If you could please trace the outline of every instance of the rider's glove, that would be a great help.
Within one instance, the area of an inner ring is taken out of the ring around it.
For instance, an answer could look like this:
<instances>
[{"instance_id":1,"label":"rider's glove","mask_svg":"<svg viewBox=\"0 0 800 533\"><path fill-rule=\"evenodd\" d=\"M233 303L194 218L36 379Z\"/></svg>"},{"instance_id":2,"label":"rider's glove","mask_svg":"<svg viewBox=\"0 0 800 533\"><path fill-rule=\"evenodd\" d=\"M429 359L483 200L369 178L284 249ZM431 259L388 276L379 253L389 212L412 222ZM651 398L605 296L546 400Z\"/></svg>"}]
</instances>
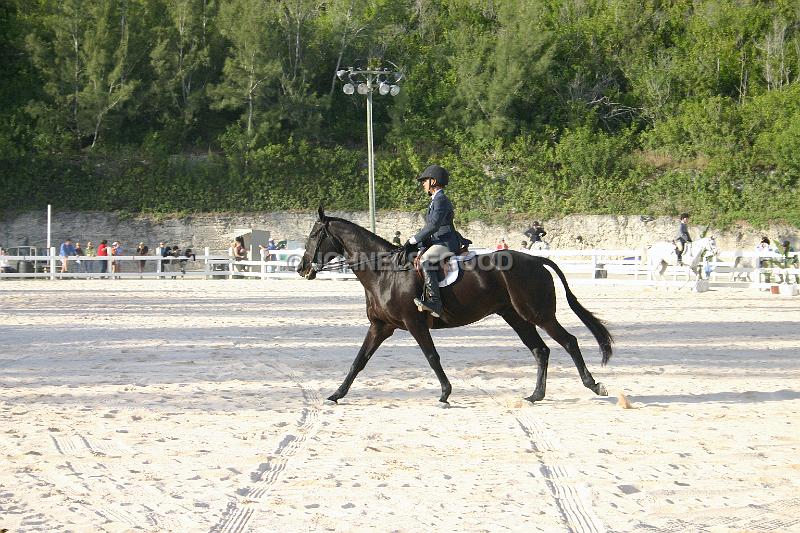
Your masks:
<instances>
[{"instance_id":1,"label":"rider's glove","mask_svg":"<svg viewBox=\"0 0 800 533\"><path fill-rule=\"evenodd\" d=\"M418 249L418 244L407 241L402 247L403 255L407 256Z\"/></svg>"}]
</instances>

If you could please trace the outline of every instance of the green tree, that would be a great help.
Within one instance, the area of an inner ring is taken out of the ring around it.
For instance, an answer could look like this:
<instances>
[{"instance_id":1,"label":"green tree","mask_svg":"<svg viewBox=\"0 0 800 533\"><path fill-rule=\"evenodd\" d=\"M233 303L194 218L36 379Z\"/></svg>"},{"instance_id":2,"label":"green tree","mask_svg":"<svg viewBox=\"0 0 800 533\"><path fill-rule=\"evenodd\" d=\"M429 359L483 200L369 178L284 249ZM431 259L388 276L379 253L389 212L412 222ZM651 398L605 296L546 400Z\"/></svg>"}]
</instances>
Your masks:
<instances>
[{"instance_id":1,"label":"green tree","mask_svg":"<svg viewBox=\"0 0 800 533\"><path fill-rule=\"evenodd\" d=\"M187 136L195 127L207 104L206 92L212 65L212 47L215 41L214 25L217 8L215 0L167 0L164 7L167 24L156 29L157 38L150 52L150 60L155 78L151 85L152 97L160 103L161 121L168 127L175 122L179 125L181 140L185 140Z\"/></svg>"},{"instance_id":2,"label":"green tree","mask_svg":"<svg viewBox=\"0 0 800 533\"><path fill-rule=\"evenodd\" d=\"M139 81L130 77L133 65L129 58L129 43L131 18L129 10L136 5L128 0L117 2L87 2L80 0L66 0L62 2L49 1L45 2L37 30L28 36L26 44L33 61L44 81L43 89L48 97L47 101L34 103L28 108L32 115L56 132L69 132L75 147L96 147L105 120L109 114L123 106L132 96Z\"/></svg>"},{"instance_id":3,"label":"green tree","mask_svg":"<svg viewBox=\"0 0 800 533\"><path fill-rule=\"evenodd\" d=\"M219 31L229 44L220 82L211 89L212 107L216 109L229 109L242 112L246 147L252 146L256 140L256 133L266 136L280 127L276 114L270 107L274 102L281 73L277 37L270 24L274 19L274 3L267 0L232 0L221 4L219 14Z\"/></svg>"}]
</instances>

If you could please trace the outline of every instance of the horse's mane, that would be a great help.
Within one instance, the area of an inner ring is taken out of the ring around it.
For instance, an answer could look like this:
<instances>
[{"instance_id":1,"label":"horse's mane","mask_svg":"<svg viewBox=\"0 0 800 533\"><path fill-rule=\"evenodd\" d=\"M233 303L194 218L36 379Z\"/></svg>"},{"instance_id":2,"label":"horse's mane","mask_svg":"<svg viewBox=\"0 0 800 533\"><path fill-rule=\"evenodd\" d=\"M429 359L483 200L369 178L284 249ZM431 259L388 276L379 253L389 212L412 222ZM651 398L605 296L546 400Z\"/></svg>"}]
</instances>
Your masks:
<instances>
[{"instance_id":1,"label":"horse's mane","mask_svg":"<svg viewBox=\"0 0 800 533\"><path fill-rule=\"evenodd\" d=\"M365 243L368 243L374 246L376 245L384 248L391 249L395 247L392 243L367 229L351 221L337 217L329 216L325 215L328 222L339 222L352 229L357 238Z\"/></svg>"}]
</instances>

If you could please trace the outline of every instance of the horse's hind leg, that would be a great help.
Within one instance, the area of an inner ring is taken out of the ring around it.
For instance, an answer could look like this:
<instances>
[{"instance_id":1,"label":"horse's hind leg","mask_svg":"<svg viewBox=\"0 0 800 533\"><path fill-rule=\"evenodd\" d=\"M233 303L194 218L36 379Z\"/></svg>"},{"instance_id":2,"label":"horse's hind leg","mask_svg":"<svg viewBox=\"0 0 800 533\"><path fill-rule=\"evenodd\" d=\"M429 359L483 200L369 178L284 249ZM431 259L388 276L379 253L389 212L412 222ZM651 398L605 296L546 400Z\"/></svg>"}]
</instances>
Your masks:
<instances>
[{"instance_id":1,"label":"horse's hind leg","mask_svg":"<svg viewBox=\"0 0 800 533\"><path fill-rule=\"evenodd\" d=\"M547 374L550 351L537 331L535 326L525 320L515 312L510 311L501 315L514 330L518 335L527 348L532 352L537 364L537 376L536 387L531 396L524 398L532 403L543 399L545 395Z\"/></svg>"},{"instance_id":2,"label":"horse's hind leg","mask_svg":"<svg viewBox=\"0 0 800 533\"><path fill-rule=\"evenodd\" d=\"M335 393L327 399L336 403L348 393L349 389L358 373L364 368L371 357L383 341L387 339L394 332L395 328L384 323L380 322L372 322L361 347L345 379Z\"/></svg>"},{"instance_id":3,"label":"horse's hind leg","mask_svg":"<svg viewBox=\"0 0 800 533\"><path fill-rule=\"evenodd\" d=\"M603 396L607 395L606 388L600 383L596 382L586 366L576 338L565 330L557 320L553 317L549 321L539 324L544 330L570 354L578 371L583 384L598 395Z\"/></svg>"}]
</instances>

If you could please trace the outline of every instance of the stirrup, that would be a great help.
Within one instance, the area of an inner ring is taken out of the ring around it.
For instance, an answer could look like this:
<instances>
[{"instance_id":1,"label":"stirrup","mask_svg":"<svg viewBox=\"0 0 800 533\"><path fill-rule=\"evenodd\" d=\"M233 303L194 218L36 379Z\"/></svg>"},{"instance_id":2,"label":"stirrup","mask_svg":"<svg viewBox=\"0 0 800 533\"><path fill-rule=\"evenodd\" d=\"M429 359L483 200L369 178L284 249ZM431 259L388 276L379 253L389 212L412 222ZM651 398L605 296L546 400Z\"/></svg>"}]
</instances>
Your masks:
<instances>
[{"instance_id":1,"label":"stirrup","mask_svg":"<svg viewBox=\"0 0 800 533\"><path fill-rule=\"evenodd\" d=\"M414 298L414 302L417 306L419 312L428 312L434 317L438 318L440 315L441 309L437 310L431 307L424 301L419 298Z\"/></svg>"}]
</instances>

